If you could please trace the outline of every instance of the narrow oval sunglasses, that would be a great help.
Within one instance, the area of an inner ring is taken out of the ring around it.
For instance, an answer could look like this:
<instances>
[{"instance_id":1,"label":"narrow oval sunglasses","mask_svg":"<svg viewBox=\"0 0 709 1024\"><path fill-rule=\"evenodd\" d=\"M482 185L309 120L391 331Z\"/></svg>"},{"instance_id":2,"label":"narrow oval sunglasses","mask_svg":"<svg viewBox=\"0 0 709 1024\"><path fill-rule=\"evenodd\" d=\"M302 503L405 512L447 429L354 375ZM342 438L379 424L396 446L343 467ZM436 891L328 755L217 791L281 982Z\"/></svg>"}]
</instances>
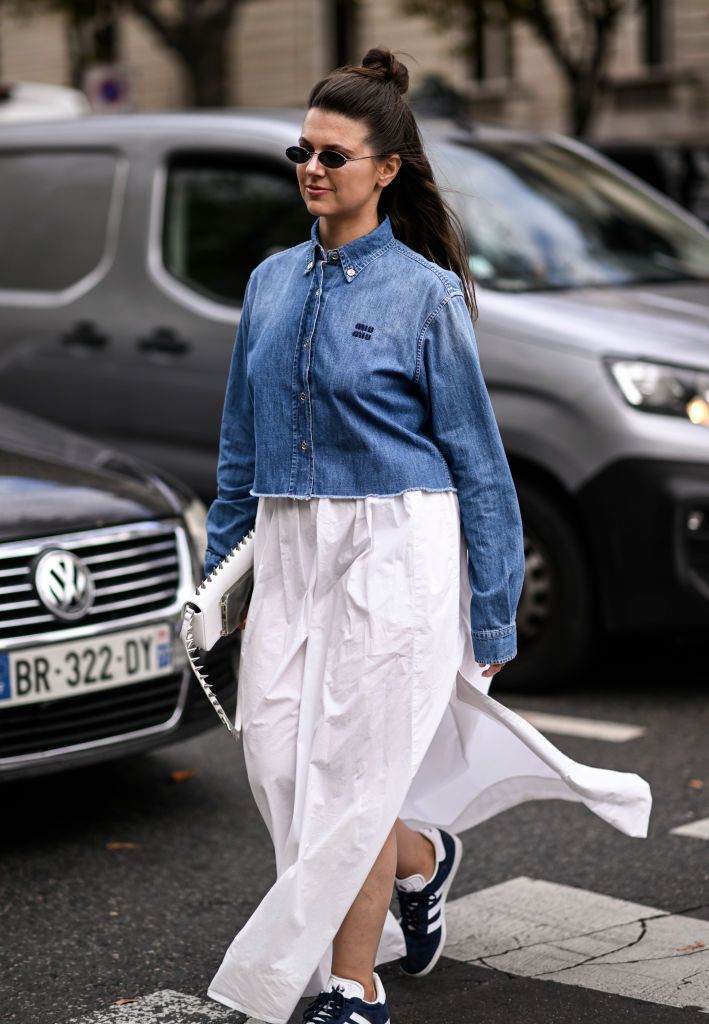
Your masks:
<instances>
[{"instance_id":1,"label":"narrow oval sunglasses","mask_svg":"<svg viewBox=\"0 0 709 1024\"><path fill-rule=\"evenodd\" d=\"M336 151L331 150L327 150L316 153L298 145L294 145L287 148L285 151L286 156L295 163L302 164L308 162L313 155L317 155L319 160L325 168L333 169L342 167L346 162L380 156L382 154L369 154L365 156L357 157L348 157Z\"/></svg>"}]
</instances>

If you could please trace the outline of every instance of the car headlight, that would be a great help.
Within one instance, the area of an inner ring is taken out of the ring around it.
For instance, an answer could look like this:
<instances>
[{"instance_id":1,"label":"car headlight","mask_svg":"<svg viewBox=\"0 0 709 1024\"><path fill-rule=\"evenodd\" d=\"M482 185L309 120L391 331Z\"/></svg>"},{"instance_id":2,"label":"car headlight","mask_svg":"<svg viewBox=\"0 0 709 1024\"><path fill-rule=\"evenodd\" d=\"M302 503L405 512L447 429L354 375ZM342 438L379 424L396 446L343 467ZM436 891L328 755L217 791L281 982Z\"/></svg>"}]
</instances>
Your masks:
<instances>
[{"instance_id":1,"label":"car headlight","mask_svg":"<svg viewBox=\"0 0 709 1024\"><path fill-rule=\"evenodd\" d=\"M203 564L207 543L207 529L206 525L207 513L206 507L200 499L195 497L184 509L182 514L191 540L195 557L199 564Z\"/></svg>"},{"instance_id":2,"label":"car headlight","mask_svg":"<svg viewBox=\"0 0 709 1024\"><path fill-rule=\"evenodd\" d=\"M709 426L709 371L644 360L606 358L605 362L615 383L628 403L639 410L682 417L698 425Z\"/></svg>"}]
</instances>

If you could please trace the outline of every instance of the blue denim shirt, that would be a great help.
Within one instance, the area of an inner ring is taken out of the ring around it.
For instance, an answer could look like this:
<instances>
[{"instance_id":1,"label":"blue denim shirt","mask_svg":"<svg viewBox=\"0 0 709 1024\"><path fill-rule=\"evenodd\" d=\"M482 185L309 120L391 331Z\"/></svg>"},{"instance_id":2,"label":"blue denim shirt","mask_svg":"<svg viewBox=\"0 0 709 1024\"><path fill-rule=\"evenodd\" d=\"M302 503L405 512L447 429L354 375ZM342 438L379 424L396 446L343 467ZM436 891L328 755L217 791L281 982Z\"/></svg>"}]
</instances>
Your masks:
<instances>
[{"instance_id":1,"label":"blue denim shirt","mask_svg":"<svg viewBox=\"0 0 709 1024\"><path fill-rule=\"evenodd\" d=\"M208 512L207 575L254 524L259 495L296 498L393 495L409 489L457 490L472 592L470 629L477 662L503 663L516 655L515 615L524 577L523 533L517 495L481 369L473 326L458 275L433 263L395 238L388 214L376 228L336 249L323 251L315 219L309 240L267 257L250 273L236 335L225 394L217 475L217 495Z\"/></svg>"}]
</instances>

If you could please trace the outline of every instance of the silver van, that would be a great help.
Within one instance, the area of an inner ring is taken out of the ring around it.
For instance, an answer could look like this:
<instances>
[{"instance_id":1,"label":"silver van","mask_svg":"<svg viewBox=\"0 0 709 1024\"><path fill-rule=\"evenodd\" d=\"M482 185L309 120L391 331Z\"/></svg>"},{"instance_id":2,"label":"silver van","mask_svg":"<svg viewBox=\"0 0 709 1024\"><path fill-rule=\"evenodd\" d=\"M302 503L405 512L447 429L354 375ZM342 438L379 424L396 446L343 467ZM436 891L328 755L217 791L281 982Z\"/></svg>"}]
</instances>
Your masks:
<instances>
[{"instance_id":1,"label":"silver van","mask_svg":"<svg viewBox=\"0 0 709 1024\"><path fill-rule=\"evenodd\" d=\"M520 498L526 534L527 572L518 614L519 653L504 674L510 686L545 686L565 678L607 634L651 630L664 651L662 634L706 631L709 624L709 229L677 205L597 153L565 137L419 119L436 176L465 226L480 309L476 330L483 368ZM0 137L0 399L75 428L181 476L207 500L213 495L219 426L227 371L243 290L250 269L271 252L306 240L312 225L284 150L298 138L302 110L255 110L124 115L5 126Z\"/></svg>"}]
</instances>

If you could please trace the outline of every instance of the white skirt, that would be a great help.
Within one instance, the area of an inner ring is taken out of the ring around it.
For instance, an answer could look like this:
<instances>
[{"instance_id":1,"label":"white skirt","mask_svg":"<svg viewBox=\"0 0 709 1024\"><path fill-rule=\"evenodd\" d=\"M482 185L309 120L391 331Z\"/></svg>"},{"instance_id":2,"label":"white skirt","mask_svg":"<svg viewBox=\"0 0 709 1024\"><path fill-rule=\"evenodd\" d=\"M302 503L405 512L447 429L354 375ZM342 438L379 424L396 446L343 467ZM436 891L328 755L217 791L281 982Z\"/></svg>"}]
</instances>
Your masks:
<instances>
[{"instance_id":1,"label":"white skirt","mask_svg":"<svg viewBox=\"0 0 709 1024\"><path fill-rule=\"evenodd\" d=\"M571 760L520 716L486 694L491 681L475 661L470 631L470 589L457 492L413 490L390 496L298 499L261 495L256 516L254 586L241 646L239 684L245 764L254 798L272 837L278 878L229 947L207 991L212 999L271 1024L286 1024L300 998L324 989L331 967L332 941L398 816L412 827L435 825L457 833L525 800L555 798L582 802L594 813L629 836L646 836L651 805L650 786L637 774L594 768ZM375 963L398 959L405 951L404 936L389 910Z\"/></svg>"}]
</instances>

